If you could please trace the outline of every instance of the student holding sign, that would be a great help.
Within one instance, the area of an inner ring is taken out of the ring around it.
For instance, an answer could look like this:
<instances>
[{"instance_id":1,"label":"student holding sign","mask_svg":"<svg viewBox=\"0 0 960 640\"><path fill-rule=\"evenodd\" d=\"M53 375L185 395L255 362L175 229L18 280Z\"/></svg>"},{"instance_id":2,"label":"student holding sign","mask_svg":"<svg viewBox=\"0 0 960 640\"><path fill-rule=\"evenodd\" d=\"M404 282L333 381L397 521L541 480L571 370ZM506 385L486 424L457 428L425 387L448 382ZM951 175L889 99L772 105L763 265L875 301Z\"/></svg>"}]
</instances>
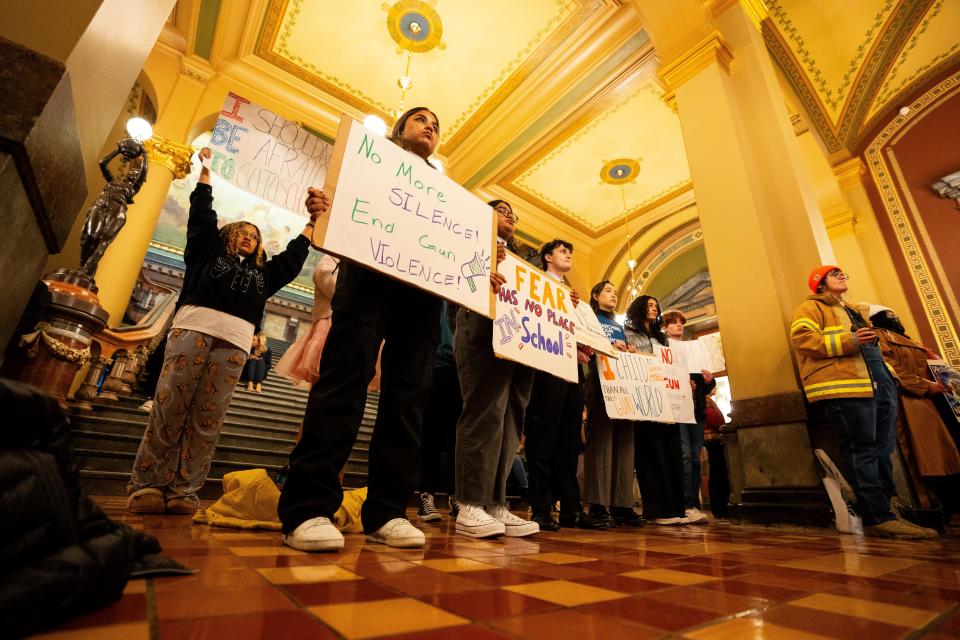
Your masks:
<instances>
[{"instance_id":1,"label":"student holding sign","mask_svg":"<svg viewBox=\"0 0 960 640\"><path fill-rule=\"evenodd\" d=\"M425 540L423 533L404 518L406 505L418 482L418 457L424 405L428 396L440 332L441 300L425 291L343 259L332 303L332 323L323 352L319 378L310 391L301 440L290 455L290 470L278 507L285 544L304 551L341 550L345 541L331 520L344 498L338 475L354 444L364 410L367 386L373 376L381 344L381 396L369 456L368 494L360 513L367 540L395 547L422 547ZM439 123L433 111L419 106L402 114L388 139L424 160L421 170L434 171L427 161L438 143ZM311 214L325 214L331 205L328 197L316 189L309 189L306 205Z\"/></svg>"},{"instance_id":2,"label":"student holding sign","mask_svg":"<svg viewBox=\"0 0 960 640\"><path fill-rule=\"evenodd\" d=\"M632 421L612 420L607 415L601 390L596 362L592 359L587 382L584 386L588 413L586 448L584 454L584 478L583 497L585 502L591 505L589 512L595 519L612 520L618 524L635 527L643 526L644 522L633 510L634 442L634 427ZM614 284L606 280L595 285L591 291L590 304L607 336L617 350L636 352L636 348L627 345L623 329L614 318L614 312L619 298Z\"/></svg>"},{"instance_id":3,"label":"student holding sign","mask_svg":"<svg viewBox=\"0 0 960 640\"><path fill-rule=\"evenodd\" d=\"M267 261L258 227L242 221L228 224L218 229L209 169L205 163L191 197L184 259L186 266L183 288L165 350L163 367L156 389L150 418L133 466L127 509L139 513L193 513L199 503L197 493L207 477L225 414L269 298L298 275L308 255L313 224L312 220L284 251ZM198 153L202 161L208 162L212 154L208 147Z\"/></svg>"},{"instance_id":4,"label":"student holding sign","mask_svg":"<svg viewBox=\"0 0 960 640\"><path fill-rule=\"evenodd\" d=\"M534 370L514 361L496 357L493 350L493 323L491 319L461 306L457 313L454 351L463 397L462 412L457 424L455 492L459 507L455 532L475 539L503 534L514 537L528 536L539 532L538 523L525 520L511 513L506 498L506 485L516 456L526 408L529 402L534 378ZM505 246L512 238L517 220L512 208L505 200L495 200L489 203L498 214L498 239ZM493 272L490 279L494 290L499 290L506 280L498 273ZM498 251L501 261L504 254Z\"/></svg>"},{"instance_id":5,"label":"student holding sign","mask_svg":"<svg viewBox=\"0 0 960 640\"><path fill-rule=\"evenodd\" d=\"M680 430L684 469L684 490L685 516L691 524L706 524L710 521L700 509L701 504L699 493L701 482L701 470L700 453L703 447L707 396L717 385L711 372L704 369L697 373L690 373L690 383L694 396L694 411L696 423L681 423L676 426ZM687 318L679 310L670 310L663 314L663 321L669 341L682 341L684 336L684 326Z\"/></svg>"},{"instance_id":6,"label":"student holding sign","mask_svg":"<svg viewBox=\"0 0 960 640\"><path fill-rule=\"evenodd\" d=\"M643 502L643 515L647 520L659 525L675 525L686 524L683 488L683 464L680 431L676 424L642 421L636 423L635 440L635 462L638 482ZM625 334L628 344L633 345L641 353L654 353L654 344L668 346L668 340L661 327L661 315L658 301L653 296L643 295L633 301L626 312Z\"/></svg>"},{"instance_id":7,"label":"student holding sign","mask_svg":"<svg viewBox=\"0 0 960 640\"><path fill-rule=\"evenodd\" d=\"M529 494L534 520L543 531L556 531L560 526L592 529L609 528L612 524L606 520L596 520L582 510L577 472L578 460L581 448L581 426L584 403L580 384L563 380L543 371L537 371L524 425L526 437L525 448L529 470ZM573 244L564 240L556 239L545 244L539 252L543 267L549 277L561 282L572 267ZM551 514L555 486L561 502L560 525L553 520ZM575 305L580 301L574 290L572 298ZM579 358L582 352L578 351L578 358L585 362L587 357Z\"/></svg>"}]
</instances>

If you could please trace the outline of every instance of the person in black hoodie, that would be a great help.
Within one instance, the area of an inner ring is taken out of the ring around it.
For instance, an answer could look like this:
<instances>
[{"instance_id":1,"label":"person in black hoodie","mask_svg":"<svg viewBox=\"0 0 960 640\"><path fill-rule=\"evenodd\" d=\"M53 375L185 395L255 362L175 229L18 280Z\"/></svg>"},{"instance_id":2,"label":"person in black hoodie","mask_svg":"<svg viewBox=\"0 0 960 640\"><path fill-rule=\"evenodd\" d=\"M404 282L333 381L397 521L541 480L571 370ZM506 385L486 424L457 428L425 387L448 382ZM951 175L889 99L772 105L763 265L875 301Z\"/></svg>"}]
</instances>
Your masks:
<instances>
[{"instance_id":1,"label":"person in black hoodie","mask_svg":"<svg viewBox=\"0 0 960 640\"><path fill-rule=\"evenodd\" d=\"M193 513L198 504L197 494L209 471L223 418L269 298L294 279L301 270L309 250L313 224L312 219L284 251L268 261L262 246L260 230L249 222L233 222L218 229L208 168L203 166L196 188L191 195L184 261L186 265L183 289L168 339L150 418L136 457L128 490L128 510L139 513ZM200 150L200 159L212 157L210 149Z\"/></svg>"}]
</instances>

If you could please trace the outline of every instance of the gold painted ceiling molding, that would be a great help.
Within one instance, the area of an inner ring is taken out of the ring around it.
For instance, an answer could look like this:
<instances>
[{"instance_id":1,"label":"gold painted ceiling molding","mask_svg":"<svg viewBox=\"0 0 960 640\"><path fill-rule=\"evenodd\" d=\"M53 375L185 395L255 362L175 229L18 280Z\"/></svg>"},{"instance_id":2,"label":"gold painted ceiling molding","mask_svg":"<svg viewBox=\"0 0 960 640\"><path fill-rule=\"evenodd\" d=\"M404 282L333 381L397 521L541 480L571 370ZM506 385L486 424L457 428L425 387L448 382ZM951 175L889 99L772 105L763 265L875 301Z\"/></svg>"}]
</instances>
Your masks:
<instances>
[{"instance_id":1,"label":"gold painted ceiling molding","mask_svg":"<svg viewBox=\"0 0 960 640\"><path fill-rule=\"evenodd\" d=\"M657 240L638 258L638 266L634 271L637 275L635 284L630 282L631 272L628 268L619 282L618 291L622 300L628 300L631 288L635 287L642 296L644 292L643 286L651 281L672 263L679 256L689 250L704 243L702 230L698 219L694 219L677 228L670 231ZM622 255L618 254L605 275L604 279L612 279L615 268L621 264Z\"/></svg>"},{"instance_id":2,"label":"gold painted ceiling molding","mask_svg":"<svg viewBox=\"0 0 960 640\"><path fill-rule=\"evenodd\" d=\"M759 31L762 21L770 16L762 0L707 0L707 6L711 14L715 19L734 6L740 5L746 14L754 24Z\"/></svg>"},{"instance_id":3,"label":"gold painted ceiling molding","mask_svg":"<svg viewBox=\"0 0 960 640\"><path fill-rule=\"evenodd\" d=\"M781 68L806 109L829 152L852 148L856 145L871 106L899 55L935 0L884 0L884 5L874 17L857 49L854 59L850 61L838 87L829 87L818 62L813 56L780 0L765 0L770 15L761 23L761 30L769 52Z\"/></svg>"},{"instance_id":4,"label":"gold painted ceiling molding","mask_svg":"<svg viewBox=\"0 0 960 640\"><path fill-rule=\"evenodd\" d=\"M704 69L716 62L727 74L733 59L733 52L728 44L719 32L714 31L669 62L660 66L658 76L669 91L673 91Z\"/></svg>"},{"instance_id":5,"label":"gold painted ceiling molding","mask_svg":"<svg viewBox=\"0 0 960 640\"><path fill-rule=\"evenodd\" d=\"M592 0L573 0L579 7L569 16L540 44L527 43L534 50L523 59L515 69L504 69L488 87L489 92L478 98L469 108L478 107L472 114L460 117L445 128L450 134L441 144L438 153L449 157L481 124L500 105L550 56L554 54L563 44L597 9L600 4ZM311 85L364 113L374 113L388 122L392 122L394 117L389 108L347 83L334 78L324 79L320 71L292 54L290 59L273 52L278 40L282 41L288 34L291 25L282 30L281 24L291 2L297 3L301 0L270 0L254 53L274 66Z\"/></svg>"},{"instance_id":6,"label":"gold painted ceiling molding","mask_svg":"<svg viewBox=\"0 0 960 640\"><path fill-rule=\"evenodd\" d=\"M911 219L894 178L897 174L897 168L884 159L884 148L916 121L920 120L936 105L960 92L960 71L939 83L912 103L906 116L898 115L874 138L865 151L867 165L880 195L880 200L887 215L928 321L932 329L942 357L954 366L960 366L960 342L946 305L938 289L929 263L917 239L919 234L913 229L917 222ZM914 209L913 218L918 214Z\"/></svg>"}]
</instances>

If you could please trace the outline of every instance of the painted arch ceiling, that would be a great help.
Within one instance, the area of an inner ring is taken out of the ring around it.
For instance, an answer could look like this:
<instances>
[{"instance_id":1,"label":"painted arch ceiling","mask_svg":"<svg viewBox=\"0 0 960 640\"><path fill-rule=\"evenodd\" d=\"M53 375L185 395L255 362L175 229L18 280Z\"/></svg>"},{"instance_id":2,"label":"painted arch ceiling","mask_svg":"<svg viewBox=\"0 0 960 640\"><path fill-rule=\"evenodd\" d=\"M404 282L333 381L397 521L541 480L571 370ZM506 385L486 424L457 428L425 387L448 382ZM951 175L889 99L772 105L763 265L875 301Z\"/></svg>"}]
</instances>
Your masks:
<instances>
[{"instance_id":1,"label":"painted arch ceiling","mask_svg":"<svg viewBox=\"0 0 960 640\"><path fill-rule=\"evenodd\" d=\"M406 105L427 104L439 114L444 135L439 151L453 176L469 188L517 201L522 216L558 220L597 240L623 227L624 203L632 221L645 213L692 188L677 115L662 101L663 88L656 82L656 56L632 3L627 0L427 0L442 22L441 45L412 56ZM852 146L877 117L886 117L904 94L960 59L960 0L763 0L768 15L761 25L765 41L830 151ZM253 0L243 30L255 56L286 77L310 86L312 96L332 109L379 114L389 122L401 103L397 78L403 74L407 55L388 34L387 19L395 0ZM621 189L601 182L600 167L618 157L639 162L639 179Z\"/></svg>"}]
</instances>

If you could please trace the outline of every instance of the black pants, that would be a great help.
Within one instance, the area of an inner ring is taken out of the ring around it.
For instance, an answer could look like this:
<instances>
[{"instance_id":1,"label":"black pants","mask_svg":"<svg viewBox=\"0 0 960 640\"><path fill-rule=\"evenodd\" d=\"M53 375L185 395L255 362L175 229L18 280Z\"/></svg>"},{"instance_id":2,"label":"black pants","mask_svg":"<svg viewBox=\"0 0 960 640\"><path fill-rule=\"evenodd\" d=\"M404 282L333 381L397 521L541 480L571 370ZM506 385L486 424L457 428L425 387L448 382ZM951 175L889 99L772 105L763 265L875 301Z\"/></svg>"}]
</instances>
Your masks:
<instances>
[{"instance_id":1,"label":"black pants","mask_svg":"<svg viewBox=\"0 0 960 640\"><path fill-rule=\"evenodd\" d=\"M350 455L363 414L368 383L373 378L380 344L384 343L381 359L381 388L379 406L369 451L368 494L360 513L365 532L371 533L393 518L404 517L407 502L419 481L419 448L424 406L429 394L440 329L440 298L344 261L340 267L340 274L332 304L334 310L331 329L324 347L320 375L310 392L301 439L290 456L290 470L277 508L285 533L309 519L322 516L332 517L341 504L343 495L338 475Z\"/></svg>"},{"instance_id":2,"label":"black pants","mask_svg":"<svg viewBox=\"0 0 960 640\"><path fill-rule=\"evenodd\" d=\"M567 382L547 373L538 371L535 376L533 389L524 424L526 457L528 471L529 497L534 515L548 517L555 492L561 503L562 514L572 515L582 509L577 473L578 460L582 447L580 434L584 401L580 384Z\"/></svg>"},{"instance_id":3,"label":"black pants","mask_svg":"<svg viewBox=\"0 0 960 640\"><path fill-rule=\"evenodd\" d=\"M643 504L643 516L647 519L681 517L685 516L684 503L684 467L683 463L680 431L677 425L651 422L637 422L635 434L635 460L638 482Z\"/></svg>"},{"instance_id":4,"label":"black pants","mask_svg":"<svg viewBox=\"0 0 960 640\"><path fill-rule=\"evenodd\" d=\"M420 466L420 491L433 494L440 492L452 495L454 486L454 469L456 434L456 427L462 405L460 384L455 366L435 366L433 374L433 382L428 401L424 409Z\"/></svg>"},{"instance_id":5,"label":"black pants","mask_svg":"<svg viewBox=\"0 0 960 640\"><path fill-rule=\"evenodd\" d=\"M708 481L710 504L710 509L714 516L725 519L728 515L728 507L730 492L729 480L723 444L721 439L705 440L704 446L708 453L709 465L709 477Z\"/></svg>"}]
</instances>

